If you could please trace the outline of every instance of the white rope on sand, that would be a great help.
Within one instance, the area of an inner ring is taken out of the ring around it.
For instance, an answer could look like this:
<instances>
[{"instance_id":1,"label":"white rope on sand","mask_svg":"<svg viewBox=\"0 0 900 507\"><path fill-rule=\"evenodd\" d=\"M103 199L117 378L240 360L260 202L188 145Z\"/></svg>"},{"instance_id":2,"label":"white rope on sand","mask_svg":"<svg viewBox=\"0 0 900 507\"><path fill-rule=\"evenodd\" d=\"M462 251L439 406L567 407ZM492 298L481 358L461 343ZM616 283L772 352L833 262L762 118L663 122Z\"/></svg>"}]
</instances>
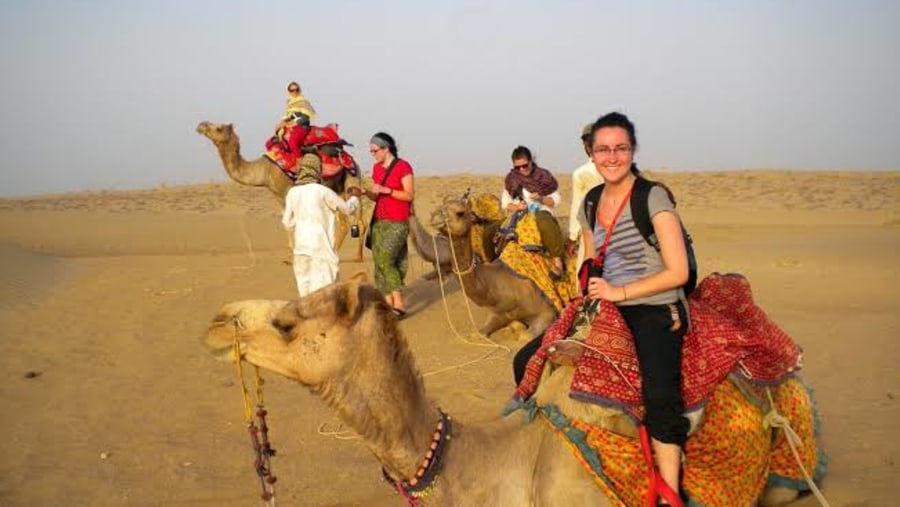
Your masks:
<instances>
[{"instance_id":1,"label":"white rope on sand","mask_svg":"<svg viewBox=\"0 0 900 507\"><path fill-rule=\"evenodd\" d=\"M472 342L461 335L454 325L451 318L439 262L436 262L436 267L445 315L452 331L459 340L468 345L491 348L486 353L476 359L425 373L423 377L429 376L460 368L488 360L498 349L503 351L505 356L511 352L509 348L494 341L477 330L466 290L462 280L462 276L457 257L454 249L452 240L450 240L451 255L454 267L453 271L457 275L462 291L470 322L475 329L472 333L487 343ZM436 257L437 255L437 235L430 232Z\"/></svg>"},{"instance_id":2,"label":"white rope on sand","mask_svg":"<svg viewBox=\"0 0 900 507\"><path fill-rule=\"evenodd\" d=\"M245 221L246 219L246 215L242 215L239 221L240 229L241 233L245 241L250 259L250 264L243 266L232 266L231 269L250 269L256 266L256 258L254 250L252 246L251 240L247 232Z\"/></svg>"}]
</instances>

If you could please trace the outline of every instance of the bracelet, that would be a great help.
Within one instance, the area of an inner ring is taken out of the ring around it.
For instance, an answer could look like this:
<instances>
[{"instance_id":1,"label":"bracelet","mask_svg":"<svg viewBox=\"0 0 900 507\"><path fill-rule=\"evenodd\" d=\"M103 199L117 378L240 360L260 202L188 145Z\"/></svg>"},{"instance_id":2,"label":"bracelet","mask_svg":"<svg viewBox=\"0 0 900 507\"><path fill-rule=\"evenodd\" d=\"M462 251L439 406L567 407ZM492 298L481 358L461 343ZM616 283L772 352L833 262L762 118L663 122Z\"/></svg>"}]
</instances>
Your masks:
<instances>
[{"instance_id":1,"label":"bracelet","mask_svg":"<svg viewBox=\"0 0 900 507\"><path fill-rule=\"evenodd\" d=\"M627 291L625 286L622 286L623 292L623 301L627 301L628 297L627 296Z\"/></svg>"}]
</instances>

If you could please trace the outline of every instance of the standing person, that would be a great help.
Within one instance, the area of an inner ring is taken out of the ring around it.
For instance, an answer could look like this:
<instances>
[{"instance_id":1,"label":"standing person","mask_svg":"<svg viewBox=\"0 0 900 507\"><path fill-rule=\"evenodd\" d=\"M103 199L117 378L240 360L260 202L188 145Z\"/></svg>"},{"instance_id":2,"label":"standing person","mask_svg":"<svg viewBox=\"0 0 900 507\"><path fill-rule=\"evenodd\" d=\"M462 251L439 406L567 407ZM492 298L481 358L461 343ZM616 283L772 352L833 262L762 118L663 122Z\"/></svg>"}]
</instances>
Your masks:
<instances>
[{"instance_id":1,"label":"standing person","mask_svg":"<svg viewBox=\"0 0 900 507\"><path fill-rule=\"evenodd\" d=\"M649 192L647 205L653 228L659 244L659 252L644 239L632 219L630 200L635 183L640 176L633 159L637 144L634 124L624 115L614 112L597 119L591 130L592 159L604 182L594 217L589 220L584 209L579 216L583 233L582 241L602 256L602 276L591 276L587 286L587 298L605 299L617 305L632 334L640 367L645 415L642 423L649 433L659 475L672 492L679 491L681 452L686 440L690 422L683 416L684 404L681 388L681 365L683 337L688 327L686 302L683 288L689 276L688 256L679 218L672 200L664 187L655 184ZM683 505L676 493L663 500L660 505ZM605 237L611 229L610 240Z\"/></svg>"},{"instance_id":2,"label":"standing person","mask_svg":"<svg viewBox=\"0 0 900 507\"><path fill-rule=\"evenodd\" d=\"M575 244L577 249L577 267L580 267L585 257L585 253L591 249L591 245L586 245L580 241L582 234L578 216L585 196L589 190L603 183L603 179L591 159L591 134L593 123L588 123L582 130L580 139L588 161L574 170L572 177L572 197L569 215L569 240Z\"/></svg>"},{"instance_id":3,"label":"standing person","mask_svg":"<svg viewBox=\"0 0 900 507\"><path fill-rule=\"evenodd\" d=\"M565 277L565 269L563 260L565 253L565 244L560 226L553 214L553 210L561 200L557 180L549 170L539 167L534 161L531 151L526 146L517 146L511 154L513 166L504 181L504 188L501 195L501 206L509 214L530 211L534 212L543 245L554 264L551 274L556 281Z\"/></svg>"},{"instance_id":4,"label":"standing person","mask_svg":"<svg viewBox=\"0 0 900 507\"><path fill-rule=\"evenodd\" d=\"M334 247L335 243L335 212L339 211L348 215L354 212L359 204L358 198L352 195L346 202L331 189L321 184L321 163L316 155L308 154L303 157L298 165L298 176L294 186L288 191L282 221L285 228L293 230L293 268L300 298L318 289L335 281L338 275L339 259Z\"/></svg>"},{"instance_id":5,"label":"standing person","mask_svg":"<svg viewBox=\"0 0 900 507\"><path fill-rule=\"evenodd\" d=\"M385 295L386 301L393 309L395 315L400 319L406 316L406 309L401 292L408 267L408 250L407 239L409 232L409 219L414 196L413 168L407 161L399 158L396 142L388 133L378 132L369 141L369 151L375 161L373 168L373 184L370 190L352 189L353 195L360 195L364 192L367 197L375 202L371 227L375 280L376 287Z\"/></svg>"}]
</instances>

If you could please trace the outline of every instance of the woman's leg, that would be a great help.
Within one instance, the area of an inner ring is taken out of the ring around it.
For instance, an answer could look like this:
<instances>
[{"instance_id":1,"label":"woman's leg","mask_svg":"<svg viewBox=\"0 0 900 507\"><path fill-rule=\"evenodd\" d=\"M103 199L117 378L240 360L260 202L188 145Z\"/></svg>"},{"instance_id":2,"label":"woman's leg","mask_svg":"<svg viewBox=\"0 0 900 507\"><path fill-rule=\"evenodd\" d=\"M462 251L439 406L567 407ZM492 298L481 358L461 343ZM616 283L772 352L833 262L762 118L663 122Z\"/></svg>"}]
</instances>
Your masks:
<instances>
[{"instance_id":1,"label":"woman's leg","mask_svg":"<svg viewBox=\"0 0 900 507\"><path fill-rule=\"evenodd\" d=\"M373 255L375 262L375 284L384 295L387 302L396 308L403 308L403 302L400 293L408 266L408 255L407 238L409 230L408 222L397 222L378 220L373 223Z\"/></svg>"},{"instance_id":2,"label":"woman's leg","mask_svg":"<svg viewBox=\"0 0 900 507\"><path fill-rule=\"evenodd\" d=\"M690 422L683 416L684 406L681 391L681 364L683 337L686 327L685 313L681 302L675 304L679 312L681 323L679 330L672 330L673 318L668 305L655 305L621 306L620 310L634 336L636 349L641 371L643 401L645 409L644 423L651 437L658 469L665 482L675 491L679 490L681 452L687 437Z\"/></svg>"},{"instance_id":3,"label":"woman's leg","mask_svg":"<svg viewBox=\"0 0 900 507\"><path fill-rule=\"evenodd\" d=\"M545 335L541 334L524 345L516 354L513 361L513 369L515 384L518 385L524 377L527 365L532 356L539 350L544 336Z\"/></svg>"}]
</instances>

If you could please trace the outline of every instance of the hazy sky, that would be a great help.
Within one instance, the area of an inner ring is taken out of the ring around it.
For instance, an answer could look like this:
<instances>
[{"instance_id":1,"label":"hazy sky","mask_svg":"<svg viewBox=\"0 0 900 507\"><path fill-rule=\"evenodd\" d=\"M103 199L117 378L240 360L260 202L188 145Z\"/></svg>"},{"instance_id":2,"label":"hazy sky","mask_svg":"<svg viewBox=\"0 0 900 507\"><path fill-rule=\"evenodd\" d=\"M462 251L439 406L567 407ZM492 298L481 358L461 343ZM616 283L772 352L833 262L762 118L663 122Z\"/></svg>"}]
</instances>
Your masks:
<instances>
[{"instance_id":1,"label":"hazy sky","mask_svg":"<svg viewBox=\"0 0 900 507\"><path fill-rule=\"evenodd\" d=\"M532 147L541 165L559 173L570 171L585 160L577 139L582 125L613 109L624 112L636 122L641 147L636 160L644 168L689 169L791 168L796 169L900 169L900 1L758 1L606 2L601 0L489 1L211 1L173 0L136 1L2 0L0 14L0 194L9 196L86 189L119 189L226 180L213 145L194 132L199 121L234 122L246 158L256 158L284 107L286 82L298 79L320 114L317 123L337 122L366 173L372 165L366 149L369 136L382 128L392 134L419 175L467 172L503 173L510 167L509 154L518 143Z\"/></svg>"}]
</instances>

